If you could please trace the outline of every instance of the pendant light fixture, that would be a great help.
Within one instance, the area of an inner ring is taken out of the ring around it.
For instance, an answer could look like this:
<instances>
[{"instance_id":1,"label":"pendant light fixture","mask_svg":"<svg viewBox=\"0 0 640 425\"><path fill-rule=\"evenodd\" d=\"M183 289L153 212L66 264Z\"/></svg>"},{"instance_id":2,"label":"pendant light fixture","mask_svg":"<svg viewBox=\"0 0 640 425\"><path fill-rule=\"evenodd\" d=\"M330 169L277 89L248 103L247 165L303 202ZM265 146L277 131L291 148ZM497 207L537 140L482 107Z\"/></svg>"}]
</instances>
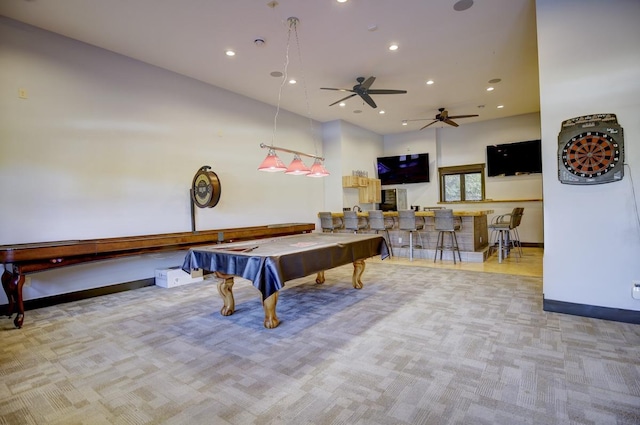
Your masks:
<instances>
[{"instance_id":1,"label":"pendant light fixture","mask_svg":"<svg viewBox=\"0 0 640 425\"><path fill-rule=\"evenodd\" d=\"M294 158L288 168L286 169L285 174L294 175L308 175L311 171L304 163L301 159L299 154L294 154Z\"/></svg>"},{"instance_id":2,"label":"pendant light fixture","mask_svg":"<svg viewBox=\"0 0 640 425\"><path fill-rule=\"evenodd\" d=\"M267 156L258 168L259 171L272 172L284 172L289 175L305 175L309 177L324 177L329 175L323 164L324 158L320 156L274 146L273 142L275 139L277 127L277 123L283 86L288 79L287 70L288 72L290 42L292 33L295 34L299 57L302 66L302 61L300 53L300 49L297 32L297 26L299 19L295 17L291 17L286 20L289 26L288 33L284 72L279 90L276 112L274 119L274 126L271 145L260 143L260 148L267 148L268 152ZM285 166L276 153L277 150L294 154L293 159L289 167ZM305 79L303 73L302 77L310 125L313 137L313 122L310 115L310 111ZM309 157L314 159L314 163L311 168L307 167L302 160L301 156Z\"/></svg>"},{"instance_id":3,"label":"pendant light fixture","mask_svg":"<svg viewBox=\"0 0 640 425\"><path fill-rule=\"evenodd\" d=\"M287 170L287 168L285 165L277 155L274 149L270 148L266 157L257 170L268 172L281 172Z\"/></svg>"},{"instance_id":4,"label":"pendant light fixture","mask_svg":"<svg viewBox=\"0 0 640 425\"><path fill-rule=\"evenodd\" d=\"M314 163L311 167L310 172L307 176L308 177L325 177L329 175L329 172L324 168L323 161L319 158L314 159Z\"/></svg>"}]
</instances>

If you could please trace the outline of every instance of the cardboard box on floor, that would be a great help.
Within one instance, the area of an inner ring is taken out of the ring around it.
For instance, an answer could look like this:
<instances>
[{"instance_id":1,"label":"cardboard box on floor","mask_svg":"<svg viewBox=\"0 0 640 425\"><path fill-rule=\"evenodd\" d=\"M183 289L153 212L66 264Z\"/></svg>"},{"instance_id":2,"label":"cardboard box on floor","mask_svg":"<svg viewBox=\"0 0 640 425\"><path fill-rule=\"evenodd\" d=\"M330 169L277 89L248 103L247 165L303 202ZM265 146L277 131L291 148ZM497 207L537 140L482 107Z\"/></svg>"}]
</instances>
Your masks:
<instances>
[{"instance_id":1,"label":"cardboard box on floor","mask_svg":"<svg viewBox=\"0 0 640 425\"><path fill-rule=\"evenodd\" d=\"M193 270L191 274L184 272L179 266L166 269L156 269L155 274L155 285L166 288L170 288L192 283L203 281L203 271L200 269Z\"/></svg>"}]
</instances>

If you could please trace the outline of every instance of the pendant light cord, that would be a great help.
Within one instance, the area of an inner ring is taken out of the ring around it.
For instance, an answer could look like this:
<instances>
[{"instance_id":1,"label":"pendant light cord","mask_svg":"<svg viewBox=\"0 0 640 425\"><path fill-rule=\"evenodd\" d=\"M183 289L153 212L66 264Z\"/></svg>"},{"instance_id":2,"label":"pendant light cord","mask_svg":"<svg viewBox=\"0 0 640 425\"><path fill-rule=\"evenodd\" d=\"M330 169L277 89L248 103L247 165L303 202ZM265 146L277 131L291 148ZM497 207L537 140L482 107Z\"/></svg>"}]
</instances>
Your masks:
<instances>
[{"instance_id":1,"label":"pendant light cord","mask_svg":"<svg viewBox=\"0 0 640 425\"><path fill-rule=\"evenodd\" d=\"M308 93L305 74L304 71L303 61L297 29L297 25L299 21L297 18L294 17L289 19L290 26L293 26L298 56L300 65L302 80L303 89L306 105L307 116L309 121L309 126L313 141L314 145L314 153L318 156L317 141L316 134L314 128L313 121L311 117L311 113Z\"/></svg>"},{"instance_id":2,"label":"pendant light cord","mask_svg":"<svg viewBox=\"0 0 640 425\"><path fill-rule=\"evenodd\" d=\"M278 95L276 113L274 117L274 127L272 136L271 145L273 146L276 135L277 129L277 121L279 113L282 94L282 91L288 77L289 55L290 44L292 28L293 26L295 29L295 22L297 22L297 18L288 18L289 26L287 37L287 44L285 58L283 77L279 88ZM297 32L296 35L297 38Z\"/></svg>"}]
</instances>

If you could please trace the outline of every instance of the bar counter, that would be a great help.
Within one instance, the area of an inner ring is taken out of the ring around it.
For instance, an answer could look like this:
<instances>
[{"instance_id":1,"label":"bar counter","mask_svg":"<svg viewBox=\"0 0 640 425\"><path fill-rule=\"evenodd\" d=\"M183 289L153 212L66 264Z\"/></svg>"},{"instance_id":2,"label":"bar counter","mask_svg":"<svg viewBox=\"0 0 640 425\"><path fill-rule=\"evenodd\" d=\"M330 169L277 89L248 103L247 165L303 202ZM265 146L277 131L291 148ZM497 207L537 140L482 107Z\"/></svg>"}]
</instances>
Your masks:
<instances>
[{"instance_id":1,"label":"bar counter","mask_svg":"<svg viewBox=\"0 0 640 425\"><path fill-rule=\"evenodd\" d=\"M469 211L453 210L454 216L465 217L486 216L494 213L494 210L485 210ZM417 211L416 214L417 217L434 217L435 214L433 210L429 210L427 211ZM398 217L398 211L386 211L382 213L386 217ZM338 218L344 217L344 212L332 212L332 216ZM359 217L368 218L368 211L363 211L357 213Z\"/></svg>"},{"instance_id":2,"label":"bar counter","mask_svg":"<svg viewBox=\"0 0 640 425\"><path fill-rule=\"evenodd\" d=\"M486 260L489 242L487 216L495 212L491 210L479 210L473 211L453 210L453 215L461 219L461 229L456 232L463 261L474 262L482 262ZM434 210L427 211L417 211L415 216L424 219L424 229L420 231L424 245L423 249L416 249L418 258L433 258L438 232L434 227ZM408 240L408 233L398 228L398 211L387 211L383 213L385 220L393 221L393 227L389 229L389 233L394 254L401 257L408 257L408 248L404 247ZM332 217L339 223L344 217L343 212L332 212ZM361 221L368 222L368 211L356 213ZM374 229L369 231L368 227L359 233L374 233ZM418 237L414 235L414 244L418 244ZM350 232L345 229L339 229L338 232Z\"/></svg>"}]
</instances>

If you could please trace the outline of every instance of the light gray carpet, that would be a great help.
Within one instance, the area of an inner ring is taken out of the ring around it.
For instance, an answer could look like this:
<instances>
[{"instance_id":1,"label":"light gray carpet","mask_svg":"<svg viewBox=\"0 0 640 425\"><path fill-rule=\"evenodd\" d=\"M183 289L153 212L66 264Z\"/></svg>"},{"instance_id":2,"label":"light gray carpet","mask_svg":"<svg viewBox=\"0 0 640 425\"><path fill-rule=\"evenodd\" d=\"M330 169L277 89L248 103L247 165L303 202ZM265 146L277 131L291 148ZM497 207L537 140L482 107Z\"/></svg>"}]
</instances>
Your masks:
<instances>
[{"instance_id":1,"label":"light gray carpet","mask_svg":"<svg viewBox=\"0 0 640 425\"><path fill-rule=\"evenodd\" d=\"M222 303L212 281L170 289L151 287L27 312L24 328L16 331L9 319L0 320L0 424L414 424L640 424L640 326L552 313L542 312L541 278L400 266L382 262L367 264L362 291L351 288L352 265L327 271L325 285L315 285L313 276L290 282L281 293L277 311L282 324L272 331L262 328L263 314L258 291L245 280L237 279L235 287L237 313L227 318L218 314Z\"/></svg>"}]
</instances>

